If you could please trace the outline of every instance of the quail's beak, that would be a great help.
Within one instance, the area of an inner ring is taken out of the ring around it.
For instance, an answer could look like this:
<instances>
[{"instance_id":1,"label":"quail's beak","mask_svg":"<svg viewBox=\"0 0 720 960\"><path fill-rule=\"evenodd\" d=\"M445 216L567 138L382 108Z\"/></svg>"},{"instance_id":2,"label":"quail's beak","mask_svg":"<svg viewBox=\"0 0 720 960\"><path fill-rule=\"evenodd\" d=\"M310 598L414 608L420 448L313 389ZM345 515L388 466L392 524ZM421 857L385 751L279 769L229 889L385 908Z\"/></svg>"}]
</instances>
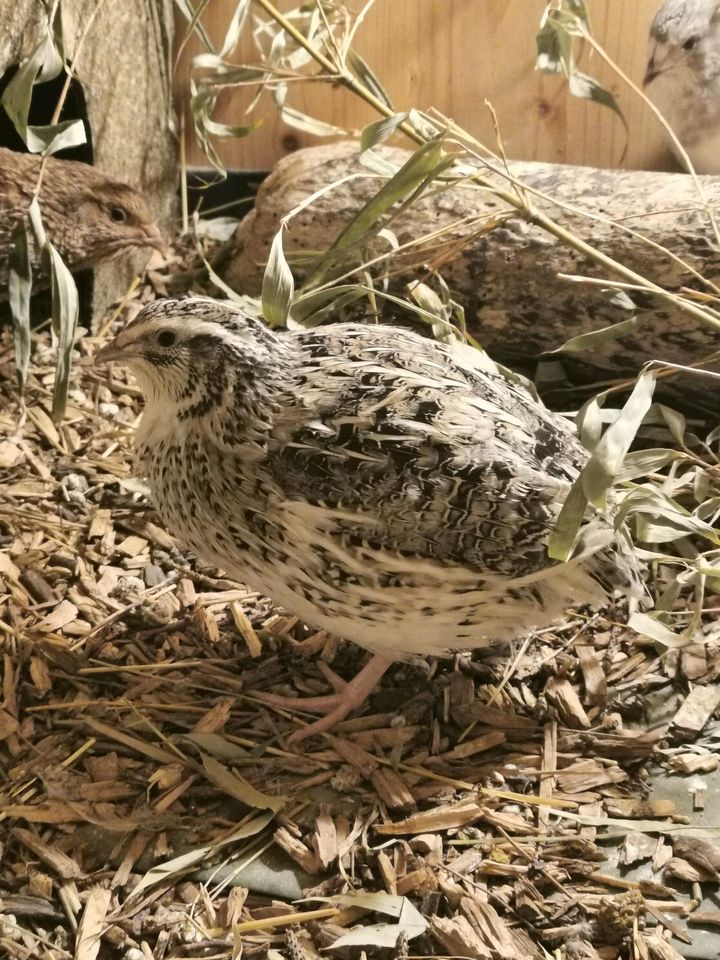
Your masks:
<instances>
[{"instance_id":1,"label":"quail's beak","mask_svg":"<svg viewBox=\"0 0 720 960\"><path fill-rule=\"evenodd\" d=\"M127 360L131 353L128 349L118 345L117 341L113 340L102 348L95 354L94 363L106 363L118 360L122 361Z\"/></svg>"},{"instance_id":2,"label":"quail's beak","mask_svg":"<svg viewBox=\"0 0 720 960\"><path fill-rule=\"evenodd\" d=\"M167 255L169 251L164 239L158 227L154 223L146 226L142 229L145 235L145 244L156 249L163 255Z\"/></svg>"},{"instance_id":3,"label":"quail's beak","mask_svg":"<svg viewBox=\"0 0 720 960\"><path fill-rule=\"evenodd\" d=\"M648 62L645 75L643 81L643 87L647 87L658 75L659 71L656 66L654 55L650 57Z\"/></svg>"},{"instance_id":4,"label":"quail's beak","mask_svg":"<svg viewBox=\"0 0 720 960\"><path fill-rule=\"evenodd\" d=\"M676 47L667 43L655 42L650 47L645 76L643 82L643 87L646 87L661 74L680 66L683 61L683 52Z\"/></svg>"}]
</instances>

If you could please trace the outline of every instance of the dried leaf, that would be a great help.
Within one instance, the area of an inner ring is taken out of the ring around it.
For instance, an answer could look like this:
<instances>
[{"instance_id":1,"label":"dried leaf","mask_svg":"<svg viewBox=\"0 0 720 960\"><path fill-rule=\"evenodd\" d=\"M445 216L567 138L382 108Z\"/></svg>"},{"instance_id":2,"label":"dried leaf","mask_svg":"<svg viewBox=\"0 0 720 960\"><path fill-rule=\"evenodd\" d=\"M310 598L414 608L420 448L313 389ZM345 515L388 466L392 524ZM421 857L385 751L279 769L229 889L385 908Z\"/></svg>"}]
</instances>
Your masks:
<instances>
[{"instance_id":1,"label":"dried leaf","mask_svg":"<svg viewBox=\"0 0 720 960\"><path fill-rule=\"evenodd\" d=\"M398 919L396 923L381 923L359 927L341 936L332 944L333 948L344 946L363 946L394 947L403 933L409 940L421 935L428 928L428 923L407 898L380 892L374 893L359 892L327 898L313 898L344 907L357 907L391 916Z\"/></svg>"},{"instance_id":2,"label":"dried leaf","mask_svg":"<svg viewBox=\"0 0 720 960\"><path fill-rule=\"evenodd\" d=\"M188 872L218 850L228 845L254 836L263 830L271 821L274 815L271 810L242 824L230 835L217 843L193 850L172 859L156 865L147 872L133 889L131 896L134 900L140 892L158 883L165 882L171 878Z\"/></svg>"},{"instance_id":3,"label":"dried leaf","mask_svg":"<svg viewBox=\"0 0 720 960\"><path fill-rule=\"evenodd\" d=\"M206 775L211 782L226 793L250 807L261 809L266 809L276 812L282 808L287 801L287 797L279 796L273 797L259 791L236 773L230 770L211 756L203 754L202 759L203 765Z\"/></svg>"},{"instance_id":4,"label":"dried leaf","mask_svg":"<svg viewBox=\"0 0 720 960\"><path fill-rule=\"evenodd\" d=\"M634 388L620 415L608 429L597 445L581 474L583 490L590 503L600 508L605 508L607 490L613 483L641 423L650 406L656 381L655 375L651 372L645 372L640 375Z\"/></svg>"}]
</instances>

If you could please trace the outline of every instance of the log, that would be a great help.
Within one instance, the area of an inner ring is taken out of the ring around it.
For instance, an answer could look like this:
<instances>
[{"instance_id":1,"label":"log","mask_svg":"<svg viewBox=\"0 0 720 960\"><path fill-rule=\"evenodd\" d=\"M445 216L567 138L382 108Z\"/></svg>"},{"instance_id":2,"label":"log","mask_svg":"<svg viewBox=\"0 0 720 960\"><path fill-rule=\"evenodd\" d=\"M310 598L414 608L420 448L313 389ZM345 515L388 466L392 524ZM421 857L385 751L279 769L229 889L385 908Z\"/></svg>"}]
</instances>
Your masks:
<instances>
[{"instance_id":1,"label":"log","mask_svg":"<svg viewBox=\"0 0 720 960\"><path fill-rule=\"evenodd\" d=\"M558 274L607 277L601 268L538 227L516 215L490 231L469 238L477 226L452 228L448 237L450 245L466 237L465 246L441 264L440 271L456 299L465 307L468 329L495 359L526 368L571 338L628 318L628 314L610 303L599 287L558 279ZM665 246L712 282L720 283L720 256L708 220L688 175L599 169L517 161L510 170L526 184L554 198L555 203L537 199L536 206L606 254L671 290L701 286L690 270L610 224L608 218L642 231L653 243ZM241 292L258 295L271 240L284 216L319 188L350 177L292 218L283 244L291 263L297 253L326 249L352 215L381 187L384 178L361 164L355 141L304 149L281 160L260 188L254 209L239 226L225 270L226 282ZM657 359L686 364L696 362L720 347L719 334L669 303L642 295L640 320L631 335L600 345L581 355L560 354L574 379L595 381L633 374L648 360ZM423 197L390 226L401 243L468 217L486 217L503 211L504 203L489 193L458 186L434 197ZM701 177L703 189L720 217L720 178ZM396 164L404 162L410 152L382 146L381 155ZM406 279L422 274L417 258L405 261ZM302 268L293 266L296 277L302 278ZM492 179L507 190L501 177Z\"/></svg>"},{"instance_id":2,"label":"log","mask_svg":"<svg viewBox=\"0 0 720 960\"><path fill-rule=\"evenodd\" d=\"M84 93L91 144L82 157L112 176L127 183L144 194L151 211L165 232L170 228L176 205L177 175L177 147L171 127L172 107L172 49L174 14L172 0L125 0L121 3L101 3L73 69ZM32 51L48 29L45 5L33 0L0 0L0 31L4 40L0 52L0 76L21 63ZM109 303L123 294L137 267L148 259L145 253L134 262L105 264L96 270L93 292L93 314L101 314ZM73 61L80 36L98 4L96 0L64 0L60 7L66 60ZM35 88L39 98L45 97L42 84Z\"/></svg>"}]
</instances>

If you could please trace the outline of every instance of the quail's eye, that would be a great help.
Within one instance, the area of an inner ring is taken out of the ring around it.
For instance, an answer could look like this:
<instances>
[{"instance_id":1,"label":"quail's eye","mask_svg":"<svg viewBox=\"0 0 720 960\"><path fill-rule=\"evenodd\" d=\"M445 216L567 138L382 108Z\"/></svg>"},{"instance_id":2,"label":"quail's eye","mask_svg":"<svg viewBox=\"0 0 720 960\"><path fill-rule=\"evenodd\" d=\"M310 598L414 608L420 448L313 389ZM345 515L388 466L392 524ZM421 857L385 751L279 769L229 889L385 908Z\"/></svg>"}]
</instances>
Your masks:
<instances>
[{"instance_id":1,"label":"quail's eye","mask_svg":"<svg viewBox=\"0 0 720 960\"><path fill-rule=\"evenodd\" d=\"M176 341L176 334L168 330L163 330L158 333L157 338L157 343L163 347L170 347L174 345Z\"/></svg>"},{"instance_id":2,"label":"quail's eye","mask_svg":"<svg viewBox=\"0 0 720 960\"><path fill-rule=\"evenodd\" d=\"M121 207L117 206L110 207L110 217L113 222L120 224L126 222L127 218L127 214L125 210Z\"/></svg>"},{"instance_id":3,"label":"quail's eye","mask_svg":"<svg viewBox=\"0 0 720 960\"><path fill-rule=\"evenodd\" d=\"M700 37L689 37L683 44L683 49L688 52L693 50L699 42Z\"/></svg>"}]
</instances>

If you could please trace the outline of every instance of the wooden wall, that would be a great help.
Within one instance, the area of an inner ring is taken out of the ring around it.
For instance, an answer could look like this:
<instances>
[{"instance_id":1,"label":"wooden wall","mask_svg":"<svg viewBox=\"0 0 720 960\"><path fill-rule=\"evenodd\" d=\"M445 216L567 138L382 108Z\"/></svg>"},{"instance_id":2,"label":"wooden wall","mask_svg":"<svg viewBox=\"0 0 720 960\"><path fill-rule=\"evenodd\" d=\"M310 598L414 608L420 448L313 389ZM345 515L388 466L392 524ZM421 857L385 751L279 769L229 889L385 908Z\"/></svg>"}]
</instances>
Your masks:
<instances>
[{"instance_id":1,"label":"wooden wall","mask_svg":"<svg viewBox=\"0 0 720 960\"><path fill-rule=\"evenodd\" d=\"M358 34L357 48L382 80L397 109L438 107L483 141L494 146L493 124L483 101L488 100L494 105L507 154L512 158L565 162L611 167L666 169L670 161L660 128L645 104L590 51L584 52L580 66L616 93L631 131L628 141L621 122L609 109L570 97L562 79L534 72L535 36L545 0L377 0ZM641 84L644 71L649 23L661 0L587 0L594 35L635 83ZM311 136L280 123L271 102L263 102L259 114L264 126L246 139L221 143L221 153L229 168L265 170L288 151L319 142ZM346 91L324 84L313 84L311 90L292 88L288 102L335 125L355 130L378 117ZM202 20L213 39L221 40L236 0L211 0ZM235 124L247 123L244 110L249 98L233 90L221 105L216 118ZM189 56L200 48L193 39L179 59L176 82L179 106L185 99ZM187 154L189 164L204 164L188 123ZM252 45L243 44L233 59L237 62L252 62ZM277 3L284 10L298 5L298 1ZM186 21L178 19L178 34L184 35ZM361 0L347 0L350 7L359 8Z\"/></svg>"}]
</instances>

